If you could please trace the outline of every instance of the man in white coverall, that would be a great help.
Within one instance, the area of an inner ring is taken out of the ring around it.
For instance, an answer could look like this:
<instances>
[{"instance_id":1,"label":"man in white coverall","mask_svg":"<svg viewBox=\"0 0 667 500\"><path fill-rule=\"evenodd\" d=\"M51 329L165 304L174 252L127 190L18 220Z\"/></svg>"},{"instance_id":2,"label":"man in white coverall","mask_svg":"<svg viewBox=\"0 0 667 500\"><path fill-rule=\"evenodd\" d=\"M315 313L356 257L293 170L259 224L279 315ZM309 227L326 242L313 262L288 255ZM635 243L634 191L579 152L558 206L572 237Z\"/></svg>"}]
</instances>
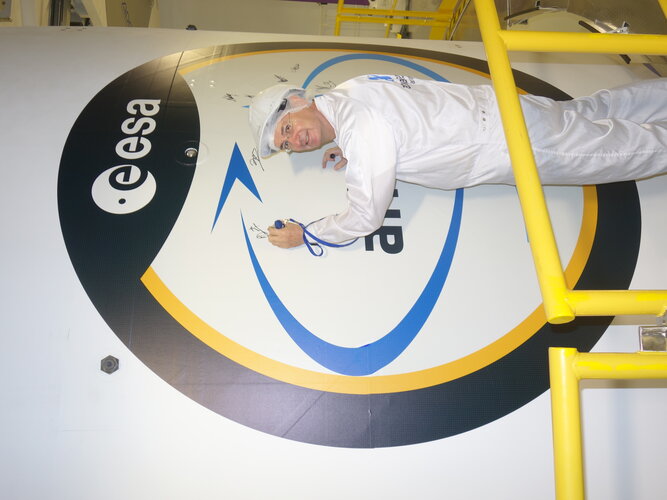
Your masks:
<instances>
[{"instance_id":1,"label":"man in white coverall","mask_svg":"<svg viewBox=\"0 0 667 500\"><path fill-rule=\"evenodd\" d=\"M492 183L513 184L514 179L494 92L490 85L470 86L423 80L403 76L365 75L350 80L311 100L305 99L305 90L282 84L267 88L252 99L249 117L252 131L263 158L277 151L299 152L317 149L333 141L337 145L324 153L322 167L336 157L334 169L346 168L348 207L338 214L327 216L307 226L310 232L326 242L338 243L369 234L380 227L392 199L396 179L442 190ZM609 90L602 90L590 96L559 102L536 96L520 97L542 184L579 185L605 183L643 178L667 172L667 79L652 79ZM303 230L298 224L287 224L283 229L269 228L269 240L278 247L289 248L303 244Z\"/></svg>"}]
</instances>

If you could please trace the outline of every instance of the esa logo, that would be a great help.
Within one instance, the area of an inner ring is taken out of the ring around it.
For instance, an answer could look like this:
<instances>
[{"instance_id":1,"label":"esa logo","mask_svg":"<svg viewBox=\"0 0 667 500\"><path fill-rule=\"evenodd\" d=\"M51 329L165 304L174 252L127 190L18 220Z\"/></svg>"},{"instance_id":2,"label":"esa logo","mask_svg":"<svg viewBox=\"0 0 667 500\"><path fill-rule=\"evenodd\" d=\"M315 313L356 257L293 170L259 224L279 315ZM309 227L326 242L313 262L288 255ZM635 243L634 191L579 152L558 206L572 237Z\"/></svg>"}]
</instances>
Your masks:
<instances>
[{"instance_id":1,"label":"esa logo","mask_svg":"<svg viewBox=\"0 0 667 500\"><path fill-rule=\"evenodd\" d=\"M146 206L153 198L156 192L156 182L154 176L147 170L130 163L124 163L111 167L100 174L93 183L91 191L92 197L97 206L108 213L117 214L127 214L135 212ZM156 122L153 117L160 111L160 99L136 99L130 101L127 106L127 112L132 116L123 121L121 125L121 130L125 136L116 144L115 153L122 160L133 161L146 157L150 153L152 145L147 136L154 132L156 128Z\"/></svg>"}]
</instances>

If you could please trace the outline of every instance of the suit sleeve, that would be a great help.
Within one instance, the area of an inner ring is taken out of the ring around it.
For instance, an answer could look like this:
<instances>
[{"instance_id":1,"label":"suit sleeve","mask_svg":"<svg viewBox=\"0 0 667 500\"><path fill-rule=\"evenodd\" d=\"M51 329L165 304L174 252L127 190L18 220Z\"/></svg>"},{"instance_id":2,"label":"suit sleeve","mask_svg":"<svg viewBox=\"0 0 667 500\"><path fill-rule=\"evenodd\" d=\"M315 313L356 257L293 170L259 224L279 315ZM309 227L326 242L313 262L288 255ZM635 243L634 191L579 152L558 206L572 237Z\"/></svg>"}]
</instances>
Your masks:
<instances>
[{"instance_id":1,"label":"suit sleeve","mask_svg":"<svg viewBox=\"0 0 667 500\"><path fill-rule=\"evenodd\" d=\"M311 224L308 229L315 235L327 242L340 243L372 233L381 226L386 212L392 200L395 187L397 149L393 131L390 125L382 116L358 102L350 100L343 105L339 111L339 136L336 140L348 162L346 168L347 208L338 214L327 216Z\"/></svg>"}]
</instances>

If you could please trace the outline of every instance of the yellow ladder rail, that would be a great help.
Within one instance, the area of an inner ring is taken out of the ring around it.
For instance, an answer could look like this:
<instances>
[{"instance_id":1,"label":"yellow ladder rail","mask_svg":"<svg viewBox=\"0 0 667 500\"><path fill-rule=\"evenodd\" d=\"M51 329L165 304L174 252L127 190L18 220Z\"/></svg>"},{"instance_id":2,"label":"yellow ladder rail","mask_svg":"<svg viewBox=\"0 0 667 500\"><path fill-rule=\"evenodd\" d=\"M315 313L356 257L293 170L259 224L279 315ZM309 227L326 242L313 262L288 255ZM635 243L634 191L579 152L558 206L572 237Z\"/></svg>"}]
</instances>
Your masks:
<instances>
[{"instance_id":1,"label":"yellow ladder rail","mask_svg":"<svg viewBox=\"0 0 667 500\"><path fill-rule=\"evenodd\" d=\"M582 446L580 390L578 382L582 379L667 379L667 353L581 353L573 348L551 347L549 351L549 366L550 376L556 500L584 500L584 474Z\"/></svg>"},{"instance_id":2,"label":"yellow ladder rail","mask_svg":"<svg viewBox=\"0 0 667 500\"><path fill-rule=\"evenodd\" d=\"M444 39L449 40L451 39L467 8L469 6L470 0L458 0L456 4L453 9L451 18L447 29L444 34ZM432 34L433 35L440 34L438 33L433 33L436 30L432 30ZM429 38L435 39L434 35ZM441 40L443 37L440 37Z\"/></svg>"},{"instance_id":3,"label":"yellow ladder rail","mask_svg":"<svg viewBox=\"0 0 667 500\"><path fill-rule=\"evenodd\" d=\"M556 324L569 322L577 316L620 315L635 315L650 314L663 317L667 312L667 290L572 290L567 287L550 219L519 100L508 54L509 50L560 52L667 54L667 35L644 35L546 32L512 32L501 29L494 0L473 0L487 56L491 77L496 94L518 192L548 322ZM661 6L667 17L667 0L659 0Z\"/></svg>"}]
</instances>

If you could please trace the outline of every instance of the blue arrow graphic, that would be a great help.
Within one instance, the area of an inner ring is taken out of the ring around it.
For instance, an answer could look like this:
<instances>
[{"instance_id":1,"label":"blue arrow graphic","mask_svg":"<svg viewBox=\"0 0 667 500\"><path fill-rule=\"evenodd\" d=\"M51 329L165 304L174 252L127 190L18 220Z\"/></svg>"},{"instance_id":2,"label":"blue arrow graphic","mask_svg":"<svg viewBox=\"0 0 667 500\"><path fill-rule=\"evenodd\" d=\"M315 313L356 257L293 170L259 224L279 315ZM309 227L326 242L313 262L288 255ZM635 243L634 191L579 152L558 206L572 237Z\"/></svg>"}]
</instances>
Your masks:
<instances>
[{"instance_id":1,"label":"blue arrow graphic","mask_svg":"<svg viewBox=\"0 0 667 500\"><path fill-rule=\"evenodd\" d=\"M234 183L238 179L261 203L262 200L255 185L246 163L241 153L237 143L235 143L222 189L215 215L211 231L214 229L223 207L232 188Z\"/></svg>"},{"instance_id":2,"label":"blue arrow graphic","mask_svg":"<svg viewBox=\"0 0 667 500\"><path fill-rule=\"evenodd\" d=\"M359 376L372 374L397 358L412 341L424 325L440 295L449 272L455 251L461 222L463 202L463 189L457 189L455 197L455 201L449 229L444 245L434 270L421 294L412 307L396 327L380 339L372 343L356 348L341 347L322 340L307 329L293 316L278 297L263 271L250 242L242 215L241 218L247 247L256 276L271 308L284 329L298 346L316 362L333 371L344 375Z\"/></svg>"}]
</instances>

